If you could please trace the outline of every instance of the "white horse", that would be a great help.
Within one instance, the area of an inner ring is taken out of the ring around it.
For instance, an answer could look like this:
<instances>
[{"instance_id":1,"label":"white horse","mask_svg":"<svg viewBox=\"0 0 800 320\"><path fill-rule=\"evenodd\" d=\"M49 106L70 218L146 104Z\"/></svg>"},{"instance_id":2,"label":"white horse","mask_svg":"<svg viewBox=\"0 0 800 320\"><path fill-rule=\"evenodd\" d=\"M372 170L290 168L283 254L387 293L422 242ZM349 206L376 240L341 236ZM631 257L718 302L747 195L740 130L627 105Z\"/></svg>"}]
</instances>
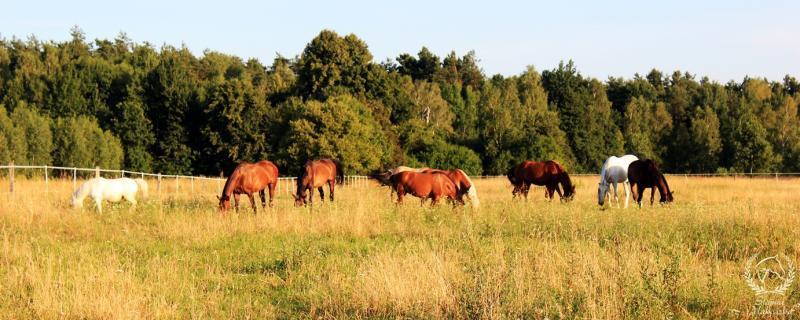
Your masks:
<instances>
[{"instance_id":1,"label":"white horse","mask_svg":"<svg viewBox=\"0 0 800 320\"><path fill-rule=\"evenodd\" d=\"M72 197L72 207L81 208L84 200L87 196L91 196L95 202L98 212L102 213L102 201L105 200L112 202L119 202L124 198L134 206L137 204L136 195L141 190L143 198L147 198L148 190L147 183L142 179L118 178L120 179L107 179L101 177L91 179L83 183L79 189L75 191Z\"/></svg>"},{"instance_id":2,"label":"white horse","mask_svg":"<svg viewBox=\"0 0 800 320\"><path fill-rule=\"evenodd\" d=\"M619 200L617 188L617 183L623 183L623 188L626 195L624 207L627 209L631 193L630 185L627 175L629 164L639 159L633 155L625 155L621 157L612 156L607 159L604 164L601 171L598 192L598 205L603 206L606 198L610 192L609 184L613 185L614 193L614 200L619 208Z\"/></svg>"}]
</instances>

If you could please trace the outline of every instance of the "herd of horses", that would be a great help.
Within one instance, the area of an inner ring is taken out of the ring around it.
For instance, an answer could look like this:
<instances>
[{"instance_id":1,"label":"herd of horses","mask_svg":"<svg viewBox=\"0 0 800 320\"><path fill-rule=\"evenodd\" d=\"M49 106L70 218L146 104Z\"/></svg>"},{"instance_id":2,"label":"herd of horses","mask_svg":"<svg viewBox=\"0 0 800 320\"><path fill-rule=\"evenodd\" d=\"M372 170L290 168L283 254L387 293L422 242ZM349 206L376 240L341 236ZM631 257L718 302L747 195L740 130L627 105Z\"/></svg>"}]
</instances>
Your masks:
<instances>
[{"instance_id":1,"label":"herd of horses","mask_svg":"<svg viewBox=\"0 0 800 320\"><path fill-rule=\"evenodd\" d=\"M455 205L466 205L468 200L473 207L479 207L480 203L475 186L467 174L461 169L446 170L400 166L383 172L369 174L370 178L377 180L382 186L391 186L391 194L397 193L397 203L401 205L406 194L420 198L423 205L428 198L433 206L445 199ZM672 203L673 197L666 180L654 161L647 159L641 160L631 154L622 157L610 156L602 167L598 189L598 204L602 207L611 196L611 190L613 186L613 197L619 208L618 184L622 183L626 195L625 204L626 209L631 193L640 208L645 188L651 188L650 202L653 206L655 189L659 191L661 204ZM220 212L231 210L233 200L233 208L238 211L241 194L248 196L253 210L258 212L254 194L260 194L262 209L267 207L266 192L269 191L269 207L273 206L279 175L278 167L270 161L265 160L254 163L241 162L228 177L221 193L218 197ZM555 160L542 161L525 161L510 168L506 175L513 188L512 198L523 197L527 198L531 185L545 186L545 198L552 201L556 192L563 203L574 199L576 188L564 167ZM335 184L344 182L344 171L340 161L332 159L307 160L296 179L296 191L292 194L296 206L313 205L313 189L318 190L321 201L325 200L323 186L328 185L330 202L334 201ZM147 186L145 180L125 178L116 179L94 178L84 183L72 196L72 205L79 208L86 197L91 196L100 212L102 200L116 202L124 199L136 205L136 192L141 191L146 198Z\"/></svg>"}]
</instances>

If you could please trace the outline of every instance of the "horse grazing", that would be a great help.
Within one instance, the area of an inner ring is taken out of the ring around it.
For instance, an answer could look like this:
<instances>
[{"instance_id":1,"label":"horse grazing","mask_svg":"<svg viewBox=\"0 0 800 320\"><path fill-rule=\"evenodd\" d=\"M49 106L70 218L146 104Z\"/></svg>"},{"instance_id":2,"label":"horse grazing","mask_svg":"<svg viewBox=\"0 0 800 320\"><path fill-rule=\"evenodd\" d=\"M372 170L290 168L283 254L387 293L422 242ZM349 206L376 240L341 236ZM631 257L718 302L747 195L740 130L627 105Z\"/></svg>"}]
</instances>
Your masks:
<instances>
[{"instance_id":1,"label":"horse grazing","mask_svg":"<svg viewBox=\"0 0 800 320\"><path fill-rule=\"evenodd\" d=\"M82 208L84 199L90 195L95 202L98 212L102 214L102 201L105 200L112 202L118 202L124 199L131 203L133 208L137 204L136 195L140 190L143 198L147 198L148 188L147 183L142 179L118 178L120 179L106 179L98 176L83 183L79 189L73 193L71 202L73 207Z\"/></svg>"},{"instance_id":2,"label":"horse grazing","mask_svg":"<svg viewBox=\"0 0 800 320\"><path fill-rule=\"evenodd\" d=\"M245 194L249 197L254 213L258 213L253 193L258 192L260 196L262 204L262 208L266 209L266 200L265 189L269 188L269 193L270 197L269 206L272 207L274 203L275 191L279 178L278 168L271 161L263 160L256 163L243 162L238 165L227 179L221 196L218 196L220 211L224 212L230 209L231 205L230 197L233 195L235 202L235 210L238 211L240 195Z\"/></svg>"},{"instance_id":3,"label":"horse grazing","mask_svg":"<svg viewBox=\"0 0 800 320\"><path fill-rule=\"evenodd\" d=\"M523 193L526 199L531 184L538 185L546 187L545 196L552 201L554 192L558 192L561 201L569 201L574 198L575 188L566 170L557 161L551 160L541 162L525 161L511 168L507 173L507 177L514 187L511 195L515 197ZM559 186L559 182L564 190L563 195Z\"/></svg>"},{"instance_id":4,"label":"horse grazing","mask_svg":"<svg viewBox=\"0 0 800 320\"><path fill-rule=\"evenodd\" d=\"M633 196L640 208L644 190L646 188L651 188L651 207L654 202L654 194L656 187L659 192L661 204L673 202L673 195L664 176L660 171L657 165L650 159L644 160L638 160L631 162L628 168L628 177Z\"/></svg>"},{"instance_id":5,"label":"horse grazing","mask_svg":"<svg viewBox=\"0 0 800 320\"><path fill-rule=\"evenodd\" d=\"M622 183L625 194L625 199L624 208L628 207L631 191L628 179L628 168L631 162L638 160L637 156L631 155L625 155L621 157L611 156L605 162L601 170L598 191L598 205L603 206L607 197L609 197L610 190L610 186L613 186L614 194L614 200L619 208L619 200L617 188L618 183Z\"/></svg>"},{"instance_id":6,"label":"horse grazing","mask_svg":"<svg viewBox=\"0 0 800 320\"><path fill-rule=\"evenodd\" d=\"M459 169L447 170L431 169L427 168L420 171L424 173L442 173L446 175L456 184L458 201L464 203L463 198L465 194L475 208L479 207L480 202L477 195L477 191L471 180L464 171Z\"/></svg>"},{"instance_id":7,"label":"horse grazing","mask_svg":"<svg viewBox=\"0 0 800 320\"><path fill-rule=\"evenodd\" d=\"M459 200L457 193L457 185L446 174L439 172L427 172L421 173L410 171L406 171L391 175L390 180L393 188L398 195L397 203L401 205L405 194L409 193L421 199L423 204L425 199L432 199L431 206L435 205L440 201L443 196L455 201Z\"/></svg>"},{"instance_id":8,"label":"horse grazing","mask_svg":"<svg viewBox=\"0 0 800 320\"><path fill-rule=\"evenodd\" d=\"M296 194L292 194L295 200L295 206L301 206L309 203L313 203L313 189L317 188L319 192L321 200L324 201L323 185L328 184L330 196L330 201L334 201L334 191L336 182L343 183L344 179L344 173L342 165L338 160L326 159L320 159L318 160L310 160L306 162L303 169L297 179L297 187Z\"/></svg>"}]
</instances>

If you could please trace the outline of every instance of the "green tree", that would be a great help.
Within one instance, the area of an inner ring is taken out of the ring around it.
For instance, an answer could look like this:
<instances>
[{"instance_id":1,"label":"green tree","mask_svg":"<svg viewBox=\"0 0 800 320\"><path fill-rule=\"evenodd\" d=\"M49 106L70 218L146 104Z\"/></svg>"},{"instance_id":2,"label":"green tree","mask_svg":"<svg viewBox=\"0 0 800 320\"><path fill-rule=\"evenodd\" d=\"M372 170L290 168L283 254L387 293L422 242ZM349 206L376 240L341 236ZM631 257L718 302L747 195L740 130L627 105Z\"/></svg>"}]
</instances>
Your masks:
<instances>
[{"instance_id":1,"label":"green tree","mask_svg":"<svg viewBox=\"0 0 800 320\"><path fill-rule=\"evenodd\" d=\"M320 100L324 100L329 96L339 93L348 93L354 96L362 96L366 91L368 83L367 82L372 56L364 42L352 34L342 37L333 31L324 30L306 46L298 61L298 79L299 93L304 97Z\"/></svg>"},{"instance_id":2,"label":"green tree","mask_svg":"<svg viewBox=\"0 0 800 320\"><path fill-rule=\"evenodd\" d=\"M13 160L16 164L27 164L27 144L25 140L25 132L18 127L14 125L14 121L10 118L4 106L0 104L0 163L7 164Z\"/></svg>"},{"instance_id":3,"label":"green tree","mask_svg":"<svg viewBox=\"0 0 800 320\"><path fill-rule=\"evenodd\" d=\"M269 128L272 118L268 102L256 94L253 87L249 83L236 79L231 79L211 89L209 101L205 114L207 119L202 130L207 146L206 155L210 155L205 161L210 170L221 171L231 168L240 161L248 161L253 162L268 158L271 153Z\"/></svg>"},{"instance_id":4,"label":"green tree","mask_svg":"<svg viewBox=\"0 0 800 320\"><path fill-rule=\"evenodd\" d=\"M339 95L322 102L311 100L304 103L296 103L286 106L291 110L286 110L290 115L288 130L282 140L280 151L282 154L277 164L291 173L295 173L306 160L324 157L339 159L344 165L346 174L363 174L380 168L389 158L389 147L383 132L367 106L349 95Z\"/></svg>"},{"instance_id":5,"label":"green tree","mask_svg":"<svg viewBox=\"0 0 800 320\"><path fill-rule=\"evenodd\" d=\"M672 124L672 120L666 109L665 103L653 103L641 96L632 99L625 108L624 129L625 148L627 152L632 153L643 159L646 158L652 159L658 163L662 163L662 155L666 152L666 148L662 142L665 136L669 134Z\"/></svg>"},{"instance_id":6,"label":"green tree","mask_svg":"<svg viewBox=\"0 0 800 320\"><path fill-rule=\"evenodd\" d=\"M26 104L22 103L14 109L11 115L11 119L16 128L15 132L22 135L26 144L25 150L28 151L24 157L30 165L48 165L52 163L51 155L53 148L51 126L51 120L48 118L39 114L35 109L29 108Z\"/></svg>"},{"instance_id":7,"label":"green tree","mask_svg":"<svg viewBox=\"0 0 800 320\"><path fill-rule=\"evenodd\" d=\"M156 140L153 131L153 127L151 122L147 117L144 110L144 106L135 95L129 99L119 103L113 109L114 116L111 122L111 128L119 137L121 142L125 149L125 153L124 166L129 170L133 170L145 172L151 172L153 158L150 151Z\"/></svg>"},{"instance_id":8,"label":"green tree","mask_svg":"<svg viewBox=\"0 0 800 320\"><path fill-rule=\"evenodd\" d=\"M53 137L55 148L53 154L54 164L60 166L91 168L97 166L108 169L121 169L124 157L121 141L109 131L103 131L94 119L86 116L68 118L58 118L53 125Z\"/></svg>"}]
</instances>

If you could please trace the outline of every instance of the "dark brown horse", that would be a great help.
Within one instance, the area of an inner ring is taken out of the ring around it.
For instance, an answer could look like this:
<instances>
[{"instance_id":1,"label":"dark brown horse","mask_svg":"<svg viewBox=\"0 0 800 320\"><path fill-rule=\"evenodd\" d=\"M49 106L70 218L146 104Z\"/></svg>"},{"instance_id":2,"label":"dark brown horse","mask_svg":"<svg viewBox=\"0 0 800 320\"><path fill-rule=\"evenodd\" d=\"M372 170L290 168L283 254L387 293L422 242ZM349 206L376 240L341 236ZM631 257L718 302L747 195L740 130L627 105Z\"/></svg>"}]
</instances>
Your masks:
<instances>
[{"instance_id":1,"label":"dark brown horse","mask_svg":"<svg viewBox=\"0 0 800 320\"><path fill-rule=\"evenodd\" d=\"M417 173L417 172L406 171L391 175L390 180L393 188L398 195L397 203L401 204L406 193L421 198L423 204L425 199L432 199L431 205L436 205L444 196L454 201L458 201L457 190L457 186L446 174L438 172Z\"/></svg>"},{"instance_id":2,"label":"dark brown horse","mask_svg":"<svg viewBox=\"0 0 800 320\"><path fill-rule=\"evenodd\" d=\"M313 189L318 189L322 201L324 201L323 185L329 184L330 201L334 201L334 191L336 182L343 183L344 179L344 174L342 165L338 160L326 159L321 159L317 160L310 160L306 162L303 169L297 179L297 187L296 194L292 194L295 199L295 206L301 206L309 203L313 203Z\"/></svg>"},{"instance_id":3,"label":"dark brown horse","mask_svg":"<svg viewBox=\"0 0 800 320\"><path fill-rule=\"evenodd\" d=\"M654 197L655 189L658 189L660 197L660 204L671 203L673 200L673 195L664 176L660 171L655 162L649 159L637 160L631 163L628 168L628 177L630 184L633 197L638 204L640 208L645 188L651 188L651 207L654 203Z\"/></svg>"},{"instance_id":4,"label":"dark brown horse","mask_svg":"<svg viewBox=\"0 0 800 320\"><path fill-rule=\"evenodd\" d=\"M254 163L243 162L238 165L228 178L223 189L221 196L218 196L219 202L219 207L222 212L229 210L231 206L230 196L233 195L235 202L235 208L238 212L240 194L246 194L249 198L255 214L257 210L253 193L259 192L262 202L262 207L266 209L266 202L265 189L268 188L270 197L269 205L272 207L274 202L274 192L277 185L279 176L278 169L272 162L264 160L253 164Z\"/></svg>"},{"instance_id":5,"label":"dark brown horse","mask_svg":"<svg viewBox=\"0 0 800 320\"><path fill-rule=\"evenodd\" d=\"M514 187L512 192L512 196L524 195L526 200L531 184L537 185L546 186L545 197L552 200L555 192L559 194L561 201L569 201L574 198L575 188L566 170L557 161L551 160L541 162L525 161L511 168L507 173L507 177ZM564 190L563 195L559 186L559 182Z\"/></svg>"}]
</instances>

